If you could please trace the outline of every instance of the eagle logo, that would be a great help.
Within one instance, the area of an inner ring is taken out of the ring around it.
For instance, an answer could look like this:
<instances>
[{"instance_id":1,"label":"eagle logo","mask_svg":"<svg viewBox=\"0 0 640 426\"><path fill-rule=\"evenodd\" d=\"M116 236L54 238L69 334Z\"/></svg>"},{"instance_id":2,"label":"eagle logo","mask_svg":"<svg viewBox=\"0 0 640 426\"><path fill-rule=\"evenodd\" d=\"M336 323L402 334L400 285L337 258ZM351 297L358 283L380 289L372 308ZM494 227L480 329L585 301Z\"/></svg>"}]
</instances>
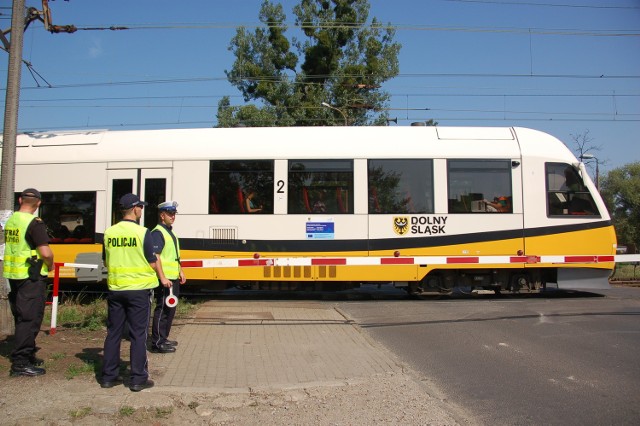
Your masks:
<instances>
[{"instance_id":1,"label":"eagle logo","mask_svg":"<svg viewBox=\"0 0 640 426\"><path fill-rule=\"evenodd\" d=\"M395 233L401 236L405 234L409 231L409 221L407 217L394 217L393 222L393 228Z\"/></svg>"}]
</instances>

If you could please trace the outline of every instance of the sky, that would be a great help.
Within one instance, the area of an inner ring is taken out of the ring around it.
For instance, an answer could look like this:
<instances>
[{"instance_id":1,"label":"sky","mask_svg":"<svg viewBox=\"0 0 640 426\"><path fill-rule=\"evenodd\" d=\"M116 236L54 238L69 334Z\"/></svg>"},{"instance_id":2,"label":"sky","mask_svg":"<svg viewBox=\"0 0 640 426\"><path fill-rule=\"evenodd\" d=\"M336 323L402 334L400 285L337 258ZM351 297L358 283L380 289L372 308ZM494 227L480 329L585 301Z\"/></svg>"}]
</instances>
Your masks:
<instances>
[{"instance_id":1,"label":"sky","mask_svg":"<svg viewBox=\"0 0 640 426\"><path fill-rule=\"evenodd\" d=\"M396 28L395 40L403 46L399 54L400 74L382 86L391 96L389 116L398 120L394 127L432 119L442 126L525 126L553 134L575 152L577 138L585 136L600 165L600 173L640 160L640 0L370 0L370 16ZM228 47L239 25L252 29L260 24L258 14L262 0L185 0L180 2L163 0L49 0L54 25L74 25L80 29L75 34L50 34L39 21L31 24L24 34L23 59L32 65L22 69L18 132L75 129L156 129L210 127L216 124L216 106L222 96L230 96L233 106L244 103L239 91L228 83L224 72L231 69L234 58ZM4 111L7 77L8 53L0 51L0 101ZM0 0L0 29L7 30L11 24L11 0ZM296 35L292 10L299 0L282 0L291 35ZM26 7L43 8L40 0L26 0ZM101 29L116 26L130 29L113 31Z\"/></svg>"}]
</instances>

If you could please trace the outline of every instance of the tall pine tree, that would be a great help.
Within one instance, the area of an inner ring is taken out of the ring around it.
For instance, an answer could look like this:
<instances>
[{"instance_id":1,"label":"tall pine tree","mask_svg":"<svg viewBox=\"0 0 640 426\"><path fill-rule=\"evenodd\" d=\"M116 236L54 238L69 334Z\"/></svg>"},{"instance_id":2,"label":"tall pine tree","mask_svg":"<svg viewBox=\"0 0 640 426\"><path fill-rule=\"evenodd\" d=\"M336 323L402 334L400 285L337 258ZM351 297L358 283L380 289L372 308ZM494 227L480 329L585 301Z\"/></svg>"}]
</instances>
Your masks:
<instances>
[{"instance_id":1,"label":"tall pine tree","mask_svg":"<svg viewBox=\"0 0 640 426\"><path fill-rule=\"evenodd\" d=\"M227 96L220 101L217 115L219 127L250 126L308 126L331 125L377 125L386 124L389 94L381 89L381 84L399 74L398 56L401 45L394 41L395 30L374 18L369 22L369 0L302 0L294 8L296 37L287 38L286 16L281 5L264 0L259 15L262 26L251 32L243 27L238 29L229 46L235 57L232 69L225 72L230 83L241 91L246 105L232 106ZM335 108L322 107L323 101Z\"/></svg>"}]
</instances>

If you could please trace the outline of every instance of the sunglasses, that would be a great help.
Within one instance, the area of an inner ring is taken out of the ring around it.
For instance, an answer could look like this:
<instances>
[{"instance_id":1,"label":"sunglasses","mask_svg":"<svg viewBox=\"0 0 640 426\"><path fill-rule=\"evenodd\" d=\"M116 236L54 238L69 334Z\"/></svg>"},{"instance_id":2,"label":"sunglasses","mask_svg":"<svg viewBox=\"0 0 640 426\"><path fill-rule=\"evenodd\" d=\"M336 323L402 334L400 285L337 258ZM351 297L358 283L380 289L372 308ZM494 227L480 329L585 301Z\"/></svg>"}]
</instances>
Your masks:
<instances>
[{"instance_id":1,"label":"sunglasses","mask_svg":"<svg viewBox=\"0 0 640 426\"><path fill-rule=\"evenodd\" d=\"M144 207L144 205L140 205L142 204L134 206L135 207L139 207L141 209L145 208Z\"/></svg>"}]
</instances>

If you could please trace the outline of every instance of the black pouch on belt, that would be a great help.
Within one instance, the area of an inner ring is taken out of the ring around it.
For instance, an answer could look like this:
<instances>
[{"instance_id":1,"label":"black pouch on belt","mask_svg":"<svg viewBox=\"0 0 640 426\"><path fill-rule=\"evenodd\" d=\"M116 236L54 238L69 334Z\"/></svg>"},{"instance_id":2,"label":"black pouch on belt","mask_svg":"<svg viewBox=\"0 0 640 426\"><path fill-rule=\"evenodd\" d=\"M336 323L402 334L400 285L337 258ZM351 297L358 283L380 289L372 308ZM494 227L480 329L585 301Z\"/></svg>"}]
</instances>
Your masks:
<instances>
[{"instance_id":1,"label":"black pouch on belt","mask_svg":"<svg viewBox=\"0 0 640 426\"><path fill-rule=\"evenodd\" d=\"M33 281L37 280L41 278L41 271L43 263L43 260L36 257L27 258L27 262L30 266L29 265L28 271L29 279L33 280Z\"/></svg>"}]
</instances>

